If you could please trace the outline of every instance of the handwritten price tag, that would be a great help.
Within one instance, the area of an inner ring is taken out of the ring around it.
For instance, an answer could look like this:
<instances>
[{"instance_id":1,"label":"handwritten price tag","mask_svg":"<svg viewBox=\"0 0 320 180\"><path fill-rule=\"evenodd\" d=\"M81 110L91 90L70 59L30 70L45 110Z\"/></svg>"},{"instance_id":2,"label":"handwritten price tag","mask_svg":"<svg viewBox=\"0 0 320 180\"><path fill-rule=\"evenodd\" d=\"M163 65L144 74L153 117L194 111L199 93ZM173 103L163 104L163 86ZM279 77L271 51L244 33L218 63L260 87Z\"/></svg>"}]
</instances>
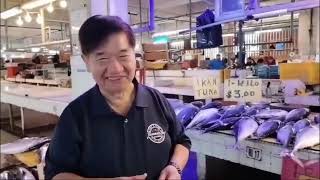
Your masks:
<instances>
[{"instance_id":1,"label":"handwritten price tag","mask_svg":"<svg viewBox=\"0 0 320 180\"><path fill-rule=\"evenodd\" d=\"M220 80L212 76L208 76L210 77L194 77L193 80L194 98L195 99L208 99L213 98L211 99L220 98L220 84L221 86Z\"/></svg>"},{"instance_id":2,"label":"handwritten price tag","mask_svg":"<svg viewBox=\"0 0 320 180\"><path fill-rule=\"evenodd\" d=\"M262 81L259 79L229 79L224 82L224 99L228 101L240 101L251 102L260 101L262 98Z\"/></svg>"}]
</instances>

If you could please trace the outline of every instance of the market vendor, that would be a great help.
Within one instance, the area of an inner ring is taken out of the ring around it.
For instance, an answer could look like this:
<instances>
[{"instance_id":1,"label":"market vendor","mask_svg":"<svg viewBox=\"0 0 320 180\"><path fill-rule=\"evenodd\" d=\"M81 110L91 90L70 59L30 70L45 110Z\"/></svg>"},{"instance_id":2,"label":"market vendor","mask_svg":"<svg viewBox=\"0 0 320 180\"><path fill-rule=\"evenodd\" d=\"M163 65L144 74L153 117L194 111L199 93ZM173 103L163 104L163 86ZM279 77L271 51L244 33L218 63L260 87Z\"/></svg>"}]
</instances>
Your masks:
<instances>
[{"instance_id":1,"label":"market vendor","mask_svg":"<svg viewBox=\"0 0 320 180\"><path fill-rule=\"evenodd\" d=\"M135 38L130 26L117 17L97 15L86 20L79 30L79 39L84 61L88 69L92 74L96 84L95 86L69 104L62 113L46 155L45 179L79 179L83 178L126 179L181 179L181 173L188 159L191 143L189 138L185 135L183 127L177 119L173 110L164 96L156 90L138 83L135 77L135 71L136 65L134 49L135 45Z\"/></svg>"}]
</instances>

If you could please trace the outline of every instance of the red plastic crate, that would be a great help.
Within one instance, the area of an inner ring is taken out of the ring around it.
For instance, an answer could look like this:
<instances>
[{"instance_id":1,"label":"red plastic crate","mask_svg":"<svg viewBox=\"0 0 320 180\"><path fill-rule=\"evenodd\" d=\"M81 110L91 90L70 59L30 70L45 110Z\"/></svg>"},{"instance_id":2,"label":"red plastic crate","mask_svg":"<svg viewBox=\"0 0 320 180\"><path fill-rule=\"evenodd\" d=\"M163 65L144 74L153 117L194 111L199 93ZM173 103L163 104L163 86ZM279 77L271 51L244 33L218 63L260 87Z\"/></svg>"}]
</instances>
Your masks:
<instances>
[{"instance_id":1,"label":"red plastic crate","mask_svg":"<svg viewBox=\"0 0 320 180\"><path fill-rule=\"evenodd\" d=\"M290 158L288 157L284 157L283 160L282 165L282 169L281 180L316 180L320 179L320 163L318 162L305 167L302 167L297 164L297 163ZM306 162L305 160L301 160L302 162Z\"/></svg>"}]
</instances>

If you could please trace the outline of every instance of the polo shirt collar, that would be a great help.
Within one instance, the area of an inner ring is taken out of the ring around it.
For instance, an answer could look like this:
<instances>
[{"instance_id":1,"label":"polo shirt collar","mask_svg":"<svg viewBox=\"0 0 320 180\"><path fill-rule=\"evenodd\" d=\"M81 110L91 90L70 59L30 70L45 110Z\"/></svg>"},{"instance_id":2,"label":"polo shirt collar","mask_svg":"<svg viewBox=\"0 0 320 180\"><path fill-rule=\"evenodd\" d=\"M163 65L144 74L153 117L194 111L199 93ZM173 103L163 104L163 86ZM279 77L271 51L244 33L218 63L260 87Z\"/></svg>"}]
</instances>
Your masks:
<instances>
[{"instance_id":1,"label":"polo shirt collar","mask_svg":"<svg viewBox=\"0 0 320 180\"><path fill-rule=\"evenodd\" d=\"M92 100L90 106L91 109L93 114L96 115L106 115L114 112L105 99L106 98L102 95L98 85L97 84L93 87L92 92ZM134 78L133 82L136 90L135 101L134 99L133 105L137 107L148 107L149 105L148 100L147 91L146 87L138 83L138 81Z\"/></svg>"}]
</instances>

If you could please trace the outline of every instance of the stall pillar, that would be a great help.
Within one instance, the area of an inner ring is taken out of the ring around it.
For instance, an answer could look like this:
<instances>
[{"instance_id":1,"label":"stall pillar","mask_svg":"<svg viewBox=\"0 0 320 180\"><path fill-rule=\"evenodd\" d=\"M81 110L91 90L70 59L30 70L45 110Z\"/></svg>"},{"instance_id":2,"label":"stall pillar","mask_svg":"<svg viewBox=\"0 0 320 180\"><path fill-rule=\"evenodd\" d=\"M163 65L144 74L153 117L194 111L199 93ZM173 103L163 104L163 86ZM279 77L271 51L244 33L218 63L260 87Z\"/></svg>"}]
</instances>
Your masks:
<instances>
[{"instance_id":1,"label":"stall pillar","mask_svg":"<svg viewBox=\"0 0 320 180\"><path fill-rule=\"evenodd\" d=\"M308 10L304 10L299 12L298 41L299 55L300 55L302 59L307 59L312 58L309 56L315 56L320 54L320 45L319 37L320 39L319 30L320 30L319 25L319 8L313 8L315 9Z\"/></svg>"}]
</instances>

